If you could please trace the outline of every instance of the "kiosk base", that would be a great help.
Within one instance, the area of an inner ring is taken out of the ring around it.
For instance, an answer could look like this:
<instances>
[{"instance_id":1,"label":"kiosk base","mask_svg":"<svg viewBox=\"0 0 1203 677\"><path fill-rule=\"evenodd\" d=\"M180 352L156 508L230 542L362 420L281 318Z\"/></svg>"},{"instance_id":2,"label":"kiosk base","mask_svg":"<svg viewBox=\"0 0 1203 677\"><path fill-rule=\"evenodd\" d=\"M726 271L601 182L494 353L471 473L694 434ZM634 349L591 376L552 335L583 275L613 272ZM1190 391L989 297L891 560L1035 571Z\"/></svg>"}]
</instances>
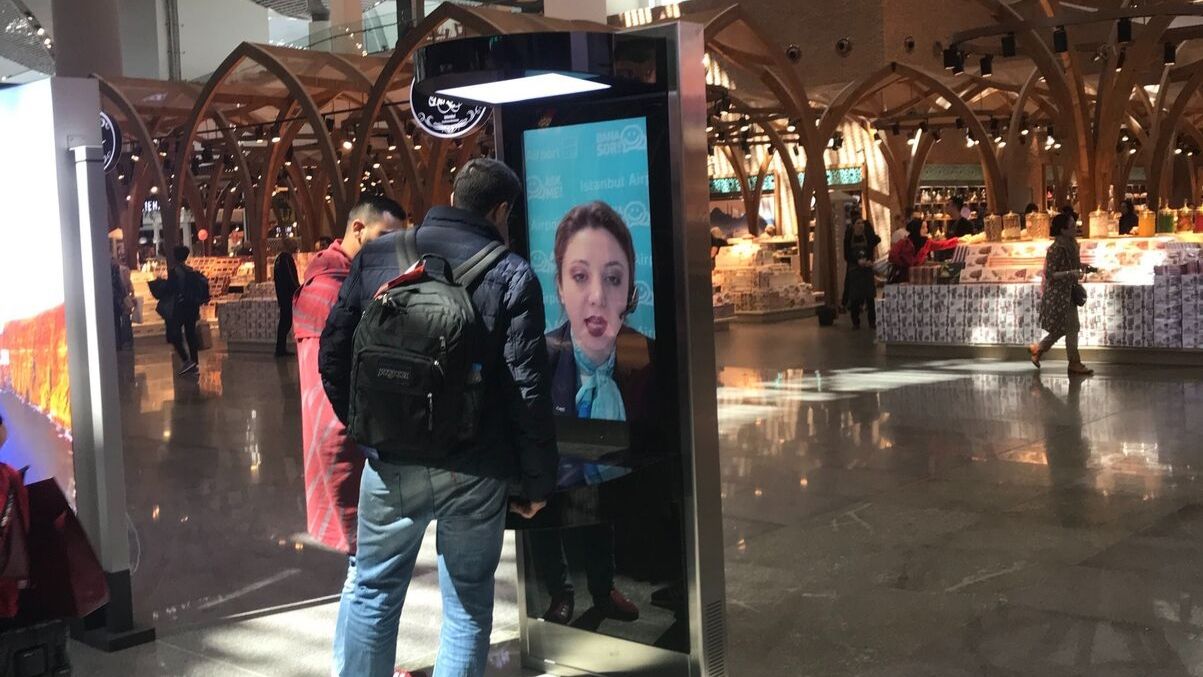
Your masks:
<instances>
[{"instance_id":1,"label":"kiosk base","mask_svg":"<svg viewBox=\"0 0 1203 677\"><path fill-rule=\"evenodd\" d=\"M118 572L106 572L106 578L110 593L110 602L96 612L84 619L73 623L71 627L72 638L96 649L107 652L118 651L154 641L157 635L153 627L135 627L130 601L132 597L129 570Z\"/></svg>"}]
</instances>

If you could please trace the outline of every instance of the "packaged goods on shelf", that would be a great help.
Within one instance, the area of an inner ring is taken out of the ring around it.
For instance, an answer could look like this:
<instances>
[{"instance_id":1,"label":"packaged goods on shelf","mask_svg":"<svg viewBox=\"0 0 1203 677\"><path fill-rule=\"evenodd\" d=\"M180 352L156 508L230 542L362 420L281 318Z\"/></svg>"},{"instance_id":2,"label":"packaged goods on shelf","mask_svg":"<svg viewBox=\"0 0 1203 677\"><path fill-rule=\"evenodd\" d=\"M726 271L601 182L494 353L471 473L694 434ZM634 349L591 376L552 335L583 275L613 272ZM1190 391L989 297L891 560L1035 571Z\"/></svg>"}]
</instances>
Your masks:
<instances>
[{"instance_id":1,"label":"packaged goods on shelf","mask_svg":"<svg viewBox=\"0 0 1203 677\"><path fill-rule=\"evenodd\" d=\"M800 276L790 265L778 262L773 250L757 242L744 240L722 249L716 259L712 279L713 286L720 291L724 299L732 303L737 313L762 313L798 309L813 305L815 300L812 286L804 282Z\"/></svg>"},{"instance_id":2,"label":"packaged goods on shelf","mask_svg":"<svg viewBox=\"0 0 1203 677\"><path fill-rule=\"evenodd\" d=\"M246 349L265 349L274 347L279 313L273 282L251 284L239 298L226 300L217 304L216 313L221 334L229 346L231 350Z\"/></svg>"},{"instance_id":3,"label":"packaged goods on shelf","mask_svg":"<svg viewBox=\"0 0 1203 677\"><path fill-rule=\"evenodd\" d=\"M1203 349L1203 281L1199 245L1187 242L1155 242L1132 240L1083 242L1083 259L1089 251L1093 260L1113 267L1085 284L1088 304L1078 312L1081 325L1080 345L1087 347L1138 347L1170 349ZM983 284L975 284L927 286L910 284L889 286L878 310L878 337L883 342L916 342L942 344L1025 345L1040 338L1039 312L1042 290L1037 278L1021 284Z\"/></svg>"}]
</instances>

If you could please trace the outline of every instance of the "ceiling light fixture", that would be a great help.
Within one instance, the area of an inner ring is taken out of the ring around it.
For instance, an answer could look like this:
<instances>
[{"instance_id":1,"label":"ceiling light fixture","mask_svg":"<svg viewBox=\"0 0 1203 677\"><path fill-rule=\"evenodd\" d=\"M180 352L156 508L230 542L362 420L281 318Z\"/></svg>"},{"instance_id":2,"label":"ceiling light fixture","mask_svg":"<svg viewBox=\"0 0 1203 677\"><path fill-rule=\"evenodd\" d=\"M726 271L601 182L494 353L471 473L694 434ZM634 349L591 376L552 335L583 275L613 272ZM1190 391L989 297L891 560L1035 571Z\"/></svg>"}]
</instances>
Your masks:
<instances>
[{"instance_id":1,"label":"ceiling light fixture","mask_svg":"<svg viewBox=\"0 0 1203 677\"><path fill-rule=\"evenodd\" d=\"M1064 25L1058 25L1053 32L1053 41L1054 51L1059 54L1069 52L1067 32Z\"/></svg>"},{"instance_id":2,"label":"ceiling light fixture","mask_svg":"<svg viewBox=\"0 0 1203 677\"><path fill-rule=\"evenodd\" d=\"M553 73L546 73L538 75L522 77L479 84L438 90L437 93L444 96L495 105L596 91L608 89L610 85L582 78Z\"/></svg>"}]
</instances>

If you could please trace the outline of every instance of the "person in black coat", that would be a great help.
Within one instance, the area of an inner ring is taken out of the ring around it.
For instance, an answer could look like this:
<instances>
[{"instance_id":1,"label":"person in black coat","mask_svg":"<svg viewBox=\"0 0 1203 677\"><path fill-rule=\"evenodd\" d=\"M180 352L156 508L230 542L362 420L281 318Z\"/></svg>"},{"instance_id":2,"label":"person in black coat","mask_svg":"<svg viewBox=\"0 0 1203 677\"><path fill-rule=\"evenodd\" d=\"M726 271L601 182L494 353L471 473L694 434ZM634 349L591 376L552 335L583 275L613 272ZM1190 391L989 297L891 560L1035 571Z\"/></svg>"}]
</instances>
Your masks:
<instances>
[{"instance_id":1,"label":"person in black coat","mask_svg":"<svg viewBox=\"0 0 1203 677\"><path fill-rule=\"evenodd\" d=\"M286 346L288 335L292 328L292 309L293 297L300 286L298 271L294 255L297 249L296 244L289 240L285 240L283 251L275 258L273 269L273 278L279 311L279 316L275 354L278 357L289 355Z\"/></svg>"},{"instance_id":2,"label":"person in black coat","mask_svg":"<svg viewBox=\"0 0 1203 677\"><path fill-rule=\"evenodd\" d=\"M875 307L876 281L873 266L881 239L864 218L857 218L845 233L843 251L846 264L846 272L844 286L844 305L848 308L854 330L861 327L861 309L867 306L868 321L871 328L876 328L876 311Z\"/></svg>"}]
</instances>

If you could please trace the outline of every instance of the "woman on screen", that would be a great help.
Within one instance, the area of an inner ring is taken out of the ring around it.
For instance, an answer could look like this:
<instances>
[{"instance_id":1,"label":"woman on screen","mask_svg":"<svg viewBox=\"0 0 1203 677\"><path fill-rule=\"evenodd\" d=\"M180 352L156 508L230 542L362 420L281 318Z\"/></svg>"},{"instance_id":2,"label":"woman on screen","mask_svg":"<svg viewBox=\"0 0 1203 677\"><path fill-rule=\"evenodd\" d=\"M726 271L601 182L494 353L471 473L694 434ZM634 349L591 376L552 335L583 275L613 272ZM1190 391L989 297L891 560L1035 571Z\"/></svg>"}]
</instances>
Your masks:
<instances>
[{"instance_id":1,"label":"woman on screen","mask_svg":"<svg viewBox=\"0 0 1203 677\"><path fill-rule=\"evenodd\" d=\"M635 252L630 230L614 209L604 202L596 201L573 207L559 223L554 242L557 293L567 321L547 334L552 380L552 402L557 414L580 418L621 421L650 414L647 394L653 374L651 364L652 340L625 323L639 301L635 283Z\"/></svg>"}]
</instances>

